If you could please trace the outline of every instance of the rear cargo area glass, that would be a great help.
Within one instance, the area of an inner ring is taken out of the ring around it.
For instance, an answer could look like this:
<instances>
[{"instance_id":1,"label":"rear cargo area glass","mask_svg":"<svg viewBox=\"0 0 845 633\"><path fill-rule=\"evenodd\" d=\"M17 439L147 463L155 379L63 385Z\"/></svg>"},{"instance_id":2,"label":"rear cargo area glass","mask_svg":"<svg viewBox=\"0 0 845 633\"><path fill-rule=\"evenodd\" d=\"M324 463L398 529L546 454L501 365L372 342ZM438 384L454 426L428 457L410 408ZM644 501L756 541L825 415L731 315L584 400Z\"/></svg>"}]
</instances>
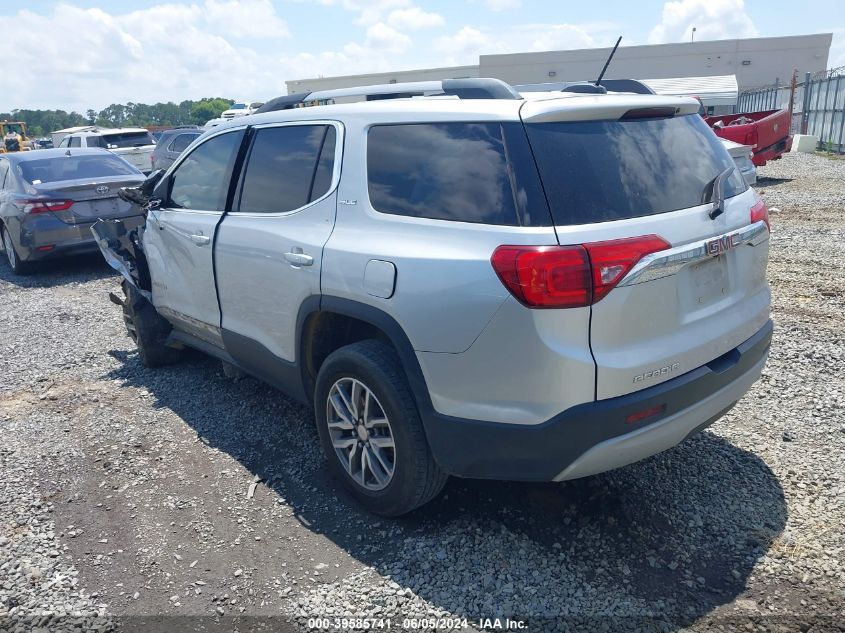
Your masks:
<instances>
[{"instance_id":1,"label":"rear cargo area glass","mask_svg":"<svg viewBox=\"0 0 845 633\"><path fill-rule=\"evenodd\" d=\"M718 139L698 115L678 117L608 121L585 121L525 124L556 226L583 224L632 218L668 212L700 205L708 200L713 179L721 172L735 164ZM747 185L736 169L725 186L726 198L745 192Z\"/></svg>"}]
</instances>

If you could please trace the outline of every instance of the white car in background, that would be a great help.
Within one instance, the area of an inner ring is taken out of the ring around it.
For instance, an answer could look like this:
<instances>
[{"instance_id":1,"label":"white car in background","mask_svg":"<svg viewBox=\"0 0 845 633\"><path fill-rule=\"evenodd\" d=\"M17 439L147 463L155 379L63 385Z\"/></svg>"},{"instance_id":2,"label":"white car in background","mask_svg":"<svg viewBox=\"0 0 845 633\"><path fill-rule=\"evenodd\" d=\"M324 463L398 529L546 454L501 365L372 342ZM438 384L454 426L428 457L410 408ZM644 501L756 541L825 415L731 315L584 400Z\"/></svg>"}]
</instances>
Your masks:
<instances>
[{"instance_id":1,"label":"white car in background","mask_svg":"<svg viewBox=\"0 0 845 633\"><path fill-rule=\"evenodd\" d=\"M156 146L154 138L149 131L143 128L107 128L91 127L83 130L66 135L59 144L59 148L97 147L106 149L119 156L144 173L152 172L152 155Z\"/></svg>"},{"instance_id":2,"label":"white car in background","mask_svg":"<svg viewBox=\"0 0 845 633\"><path fill-rule=\"evenodd\" d=\"M235 118L249 115L255 113L255 111L264 104L261 102L253 102L243 101L234 103L230 108L221 114L221 118L225 120L230 120Z\"/></svg>"},{"instance_id":3,"label":"white car in background","mask_svg":"<svg viewBox=\"0 0 845 633\"><path fill-rule=\"evenodd\" d=\"M720 139L722 144L734 160L737 168L740 172L748 185L752 185L756 184L757 176L756 167L752 161L753 147L741 144L725 139Z\"/></svg>"}]
</instances>

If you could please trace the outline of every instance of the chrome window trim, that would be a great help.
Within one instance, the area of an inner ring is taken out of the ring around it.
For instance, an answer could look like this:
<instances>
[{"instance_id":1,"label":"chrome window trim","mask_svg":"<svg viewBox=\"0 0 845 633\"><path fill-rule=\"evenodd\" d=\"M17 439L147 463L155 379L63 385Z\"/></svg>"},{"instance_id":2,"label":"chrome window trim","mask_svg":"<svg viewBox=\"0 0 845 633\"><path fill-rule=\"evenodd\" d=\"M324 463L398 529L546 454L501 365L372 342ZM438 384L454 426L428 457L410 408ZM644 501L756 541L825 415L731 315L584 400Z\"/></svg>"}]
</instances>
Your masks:
<instances>
[{"instance_id":1,"label":"chrome window trim","mask_svg":"<svg viewBox=\"0 0 845 633\"><path fill-rule=\"evenodd\" d=\"M617 285L617 287L630 286L674 275L687 265L718 256L708 252L706 244L716 240L728 239L732 241L736 240L735 247L747 244L755 246L769 239L768 228L762 220L736 230L647 255L640 260Z\"/></svg>"},{"instance_id":2,"label":"chrome window trim","mask_svg":"<svg viewBox=\"0 0 845 633\"><path fill-rule=\"evenodd\" d=\"M323 201L334 194L339 185L343 155L342 154L345 130L344 126L340 121L324 120L309 120L267 123L251 126L255 131L270 128L298 126L329 125L334 127L336 131L336 139L334 163L330 187L324 195L298 208L280 212L253 212L229 211L226 215L255 218L270 217L284 217L301 212ZM249 167L247 161L244 167Z\"/></svg>"}]
</instances>

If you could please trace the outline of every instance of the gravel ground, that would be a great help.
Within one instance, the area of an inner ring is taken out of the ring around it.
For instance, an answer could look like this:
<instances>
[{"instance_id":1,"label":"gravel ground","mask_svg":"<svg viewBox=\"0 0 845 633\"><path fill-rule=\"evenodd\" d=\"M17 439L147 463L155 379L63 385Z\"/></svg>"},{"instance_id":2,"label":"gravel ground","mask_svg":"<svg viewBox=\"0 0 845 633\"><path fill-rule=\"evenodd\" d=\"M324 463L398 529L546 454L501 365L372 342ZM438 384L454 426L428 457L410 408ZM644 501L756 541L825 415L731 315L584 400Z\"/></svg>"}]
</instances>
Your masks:
<instances>
[{"instance_id":1,"label":"gravel ground","mask_svg":"<svg viewBox=\"0 0 845 633\"><path fill-rule=\"evenodd\" d=\"M776 341L764 377L730 413L708 431L659 456L608 474L561 484L526 484L451 480L439 500L399 521L378 519L360 511L324 474L310 412L253 379L227 379L218 363L197 354L166 370L143 369L106 292L118 290L119 280L97 257L58 262L27 278L16 278L0 264L0 630L67 629L86 630L240 630L308 628L310 617L365 616L388 618L401 628L404 617L466 617L469 628L483 628L482 616L526 619L531 630L845 631L845 254L845 161L810 155L791 155L760 170L759 190L774 212L770 273Z\"/></svg>"}]
</instances>

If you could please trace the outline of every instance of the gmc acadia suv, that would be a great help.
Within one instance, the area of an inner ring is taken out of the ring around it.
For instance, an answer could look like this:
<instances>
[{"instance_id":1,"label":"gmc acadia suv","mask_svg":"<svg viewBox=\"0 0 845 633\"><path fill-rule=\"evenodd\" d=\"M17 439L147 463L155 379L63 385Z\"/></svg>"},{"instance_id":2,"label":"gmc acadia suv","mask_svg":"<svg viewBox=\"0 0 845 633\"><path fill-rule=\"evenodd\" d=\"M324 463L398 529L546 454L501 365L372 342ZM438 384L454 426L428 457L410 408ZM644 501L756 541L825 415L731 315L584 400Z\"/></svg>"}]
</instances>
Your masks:
<instances>
[{"instance_id":1,"label":"gmc acadia suv","mask_svg":"<svg viewBox=\"0 0 845 633\"><path fill-rule=\"evenodd\" d=\"M399 516L437 496L448 476L560 482L613 469L665 450L720 418L751 388L766 362L772 333L766 272L769 242L768 210L742 178L719 140L701 119L694 99L628 93L561 91L525 98L497 80L448 80L357 89L372 101L281 110L230 121L202 135L168 171L123 194L145 207L146 225L134 230L108 219L93 227L106 259L124 275L125 298L117 298L144 365L173 362L182 346L196 347L312 405L328 466L364 506L377 513ZM304 95L303 101L318 102L355 93L353 89Z\"/></svg>"}]
</instances>

